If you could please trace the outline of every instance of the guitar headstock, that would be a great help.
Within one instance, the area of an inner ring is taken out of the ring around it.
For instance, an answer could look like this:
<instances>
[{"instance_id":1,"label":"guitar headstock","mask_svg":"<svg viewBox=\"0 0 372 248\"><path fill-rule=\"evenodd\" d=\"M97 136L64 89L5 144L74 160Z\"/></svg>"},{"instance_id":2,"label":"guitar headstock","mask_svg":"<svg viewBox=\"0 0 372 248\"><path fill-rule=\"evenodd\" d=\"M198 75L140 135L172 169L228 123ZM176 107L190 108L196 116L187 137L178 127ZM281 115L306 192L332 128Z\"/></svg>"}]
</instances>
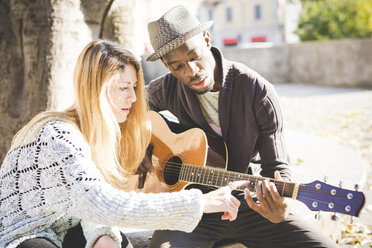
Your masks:
<instances>
[{"instance_id":1,"label":"guitar headstock","mask_svg":"<svg viewBox=\"0 0 372 248\"><path fill-rule=\"evenodd\" d=\"M358 216L365 202L365 197L363 192L349 190L327 184L317 180L307 184L300 184L297 196L297 200L302 202L310 209L314 211L319 211L317 210L334 212L346 214L353 216Z\"/></svg>"}]
</instances>

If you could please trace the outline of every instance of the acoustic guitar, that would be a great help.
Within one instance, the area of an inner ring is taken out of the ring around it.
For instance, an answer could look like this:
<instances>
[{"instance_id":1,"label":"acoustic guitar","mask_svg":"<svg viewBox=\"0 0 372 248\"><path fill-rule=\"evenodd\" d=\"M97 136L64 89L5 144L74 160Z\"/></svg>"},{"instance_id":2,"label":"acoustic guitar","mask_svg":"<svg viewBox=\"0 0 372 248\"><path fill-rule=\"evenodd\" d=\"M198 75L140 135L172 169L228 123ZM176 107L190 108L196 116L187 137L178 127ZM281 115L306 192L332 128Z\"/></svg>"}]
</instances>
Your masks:
<instances>
[{"instance_id":1,"label":"acoustic guitar","mask_svg":"<svg viewBox=\"0 0 372 248\"><path fill-rule=\"evenodd\" d=\"M183 189L192 188L198 188L204 191L211 190L228 185L231 181L246 180L250 181L249 185L242 187L236 190L242 190L247 186L251 191L257 183L266 180L273 182L276 186L280 195L284 197L288 197L302 202L311 210L316 211L320 210L341 213L353 216L358 216L365 202L364 192L348 190L343 188L333 186L317 180L306 184L290 182L230 171L227 171L227 150L225 144L216 138L209 137L200 129L194 128L178 134L173 133L169 128L162 116L155 112L151 111L149 113L152 124L152 138L151 143L154 147L153 152L152 161L154 168L154 175L147 174L143 189L138 187L139 175L134 175L130 177L125 190L130 191L134 190L138 192L150 193L169 192L179 191Z\"/></svg>"}]
</instances>

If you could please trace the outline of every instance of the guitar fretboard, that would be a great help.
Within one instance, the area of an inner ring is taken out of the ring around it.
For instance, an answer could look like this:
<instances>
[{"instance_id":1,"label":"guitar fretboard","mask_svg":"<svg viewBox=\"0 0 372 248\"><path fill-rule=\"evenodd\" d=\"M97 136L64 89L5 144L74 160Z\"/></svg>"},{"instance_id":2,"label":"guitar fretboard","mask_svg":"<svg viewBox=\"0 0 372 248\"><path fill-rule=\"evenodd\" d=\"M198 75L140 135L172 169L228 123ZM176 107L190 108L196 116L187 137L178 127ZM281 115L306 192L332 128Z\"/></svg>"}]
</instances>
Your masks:
<instances>
[{"instance_id":1,"label":"guitar fretboard","mask_svg":"<svg viewBox=\"0 0 372 248\"><path fill-rule=\"evenodd\" d=\"M217 188L225 186L234 181L246 180L250 181L250 184L236 189L241 191L247 188L251 190L257 183L261 181L268 180L276 185L278 192L281 196L288 197L293 197L295 189L296 184L294 183L277 180L270 178L260 177L247 174L223 170L209 167L205 167L186 164L183 164L179 176L179 180L183 181L215 187Z\"/></svg>"}]
</instances>

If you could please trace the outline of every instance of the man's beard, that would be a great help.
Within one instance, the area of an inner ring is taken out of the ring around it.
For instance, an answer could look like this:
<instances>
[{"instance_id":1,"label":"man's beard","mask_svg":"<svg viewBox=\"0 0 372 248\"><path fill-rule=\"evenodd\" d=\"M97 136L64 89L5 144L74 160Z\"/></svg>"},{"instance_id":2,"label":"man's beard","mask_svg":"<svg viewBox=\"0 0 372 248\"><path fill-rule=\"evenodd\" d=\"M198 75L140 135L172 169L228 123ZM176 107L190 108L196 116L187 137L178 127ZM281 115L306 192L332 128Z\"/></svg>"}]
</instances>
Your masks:
<instances>
[{"instance_id":1,"label":"man's beard","mask_svg":"<svg viewBox=\"0 0 372 248\"><path fill-rule=\"evenodd\" d=\"M198 91L194 89L192 89L196 94L201 95L202 95L213 90L214 82L211 81L210 84L209 83L206 89L202 91Z\"/></svg>"},{"instance_id":2,"label":"man's beard","mask_svg":"<svg viewBox=\"0 0 372 248\"><path fill-rule=\"evenodd\" d=\"M202 74L196 74L195 76L191 78L188 84L188 87L197 94L201 95L211 91L213 88L215 83L208 75ZM199 80L202 79L203 77L206 81L205 83L207 83L209 82L208 86L203 91L199 91L195 89L192 87L194 82ZM208 79L210 81L207 81Z\"/></svg>"}]
</instances>

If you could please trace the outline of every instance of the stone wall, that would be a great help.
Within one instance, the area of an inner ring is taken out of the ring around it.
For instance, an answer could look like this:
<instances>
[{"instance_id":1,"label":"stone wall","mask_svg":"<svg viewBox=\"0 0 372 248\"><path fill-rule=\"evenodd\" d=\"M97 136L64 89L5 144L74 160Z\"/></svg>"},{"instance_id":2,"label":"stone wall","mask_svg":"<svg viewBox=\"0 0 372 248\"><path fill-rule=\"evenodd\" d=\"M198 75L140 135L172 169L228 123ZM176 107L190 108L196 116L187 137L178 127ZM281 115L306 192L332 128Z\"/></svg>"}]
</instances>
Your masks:
<instances>
[{"instance_id":1,"label":"stone wall","mask_svg":"<svg viewBox=\"0 0 372 248\"><path fill-rule=\"evenodd\" d=\"M333 86L360 87L372 87L372 39L362 39L360 40L346 40L315 42L306 42L302 43L255 48L225 47L223 51L225 57L237 61L242 62L258 72L273 83L298 83L322 85Z\"/></svg>"},{"instance_id":2,"label":"stone wall","mask_svg":"<svg viewBox=\"0 0 372 248\"><path fill-rule=\"evenodd\" d=\"M279 82L291 82L290 73L289 59L290 53L290 46L286 45L279 45L277 46L255 47L250 48L228 47L222 49L223 54L225 58L236 61L240 62L257 71L261 75L270 81L274 83Z\"/></svg>"},{"instance_id":3,"label":"stone wall","mask_svg":"<svg viewBox=\"0 0 372 248\"><path fill-rule=\"evenodd\" d=\"M289 67L291 82L297 82L310 84L336 86L359 87L367 87L372 88L372 39L363 39L361 40L346 40L322 42L314 42L302 43L290 46Z\"/></svg>"}]
</instances>

